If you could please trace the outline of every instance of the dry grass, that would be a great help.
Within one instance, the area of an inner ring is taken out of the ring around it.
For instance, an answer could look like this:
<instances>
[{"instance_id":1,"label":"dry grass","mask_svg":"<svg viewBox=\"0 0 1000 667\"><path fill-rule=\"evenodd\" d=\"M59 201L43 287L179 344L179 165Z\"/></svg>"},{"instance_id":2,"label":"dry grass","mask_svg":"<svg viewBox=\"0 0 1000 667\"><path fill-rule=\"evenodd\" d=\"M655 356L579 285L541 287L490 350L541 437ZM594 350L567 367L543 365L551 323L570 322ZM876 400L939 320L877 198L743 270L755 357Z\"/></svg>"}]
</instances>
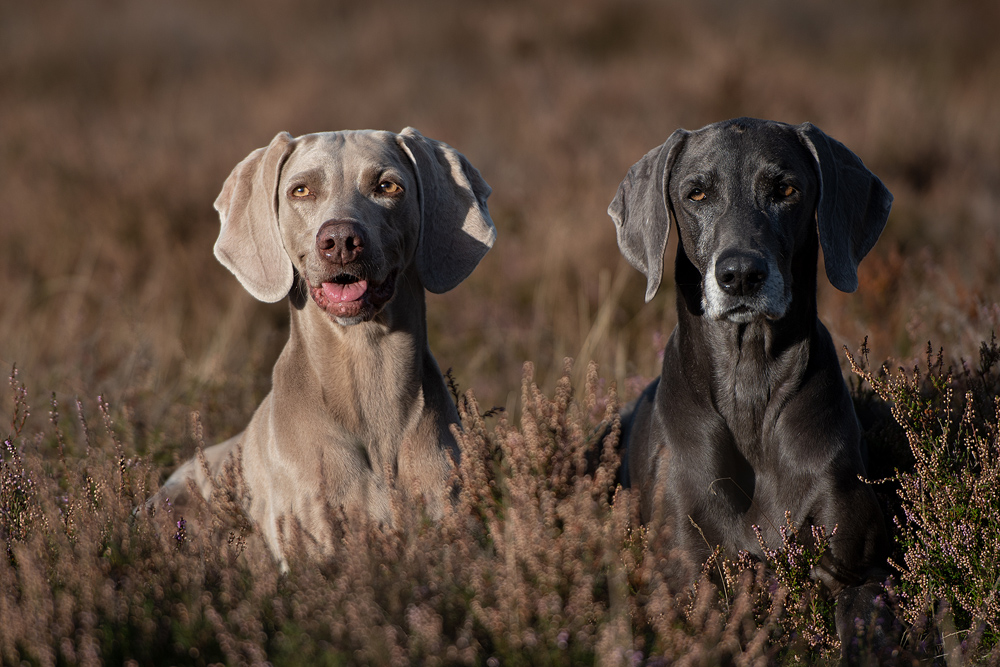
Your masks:
<instances>
[{"instance_id":1,"label":"dry grass","mask_svg":"<svg viewBox=\"0 0 1000 667\"><path fill-rule=\"evenodd\" d=\"M154 486L198 438L191 434L189 414L199 412L209 442L241 429L268 387L271 365L288 334L286 306L257 304L210 255L219 223L210 206L231 167L278 132L411 125L467 154L495 190L489 205L500 234L498 244L466 284L428 301L431 349L483 405L508 407L510 424L474 428L510 466L528 465L515 456L535 394L521 393L521 368L526 359L542 392L559 397L567 382L583 397L589 360L598 363L625 400L659 370L658 351L675 321L671 276L651 304L643 304L641 278L620 259L605 209L627 167L677 127L694 127L741 114L797 122L810 120L855 150L897 196L883 239L860 269L858 294L839 294L822 280L819 310L837 342L852 347L868 335L874 359L892 358L907 368L932 339L954 358L975 359L980 341L1000 329L1000 8L994 2L684 3L587 0L571 3L106 2L87 5L49 1L0 7L0 365L18 368L36 413L54 391L59 406L102 397L115 413L118 442L99 445L77 427L64 446L38 413L18 438L21 459L35 474L17 498L38 500L47 527L17 543L54 570L87 573L104 588L83 588L62 599L39 569L18 589L36 593L43 617L27 616L17 627L40 634L58 620L82 662L94 646L118 646L117 660L138 636L116 637L103 622L151 639L157 656L181 656L176 646L215 646L212 659L321 655L342 622L334 597L296 610L282 606L307 596L251 558L235 555L235 545L190 536L187 546L166 548L174 532L127 520L131 501ZM679 617L659 598L634 592L663 578L634 544L627 584L572 570L570 552L584 563L606 562L621 531L638 541L624 501L573 510L602 513L599 555L583 557L567 546L567 563L525 566L544 591L565 576L596 612L590 631L537 620L549 612L521 610L495 627L517 628L517 635L492 638L487 612L474 616L471 590L385 592L374 573L365 582L372 633L402 627L403 660L421 660L453 645L461 662L474 641L477 660L495 650L531 656L529 629L537 646L560 647L560 631L582 656L611 655L604 646L666 655L688 641L709 663L762 636L728 614ZM549 510L503 517L504 534L475 542L491 557L511 545L533 544ZM404 575L454 566L415 558L403 535L381 546ZM74 497L76 541L57 529L59 497ZM509 602L524 581L489 578L493 599ZM128 543L129 580L100 545ZM304 590L348 575L322 570L298 581ZM530 490L569 502L580 493L543 487ZM121 447L131 489L116 489ZM329 629L288 622L315 613ZM513 500L501 474L496 509ZM586 400L571 423L592 425ZM488 502L475 516L489 536ZM188 609L181 621L157 599ZM566 355L580 360L564 382Z\"/></svg>"}]
</instances>

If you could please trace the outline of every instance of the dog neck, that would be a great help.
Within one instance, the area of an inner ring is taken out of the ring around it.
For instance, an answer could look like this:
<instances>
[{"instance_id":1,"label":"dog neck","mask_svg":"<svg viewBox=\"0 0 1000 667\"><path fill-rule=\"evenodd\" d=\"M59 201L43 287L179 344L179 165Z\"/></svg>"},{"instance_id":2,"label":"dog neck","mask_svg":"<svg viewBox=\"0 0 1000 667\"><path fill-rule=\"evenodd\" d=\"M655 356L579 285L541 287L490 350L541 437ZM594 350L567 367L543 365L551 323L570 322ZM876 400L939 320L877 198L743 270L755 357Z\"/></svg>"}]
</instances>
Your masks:
<instances>
[{"instance_id":1,"label":"dog neck","mask_svg":"<svg viewBox=\"0 0 1000 667\"><path fill-rule=\"evenodd\" d=\"M771 406L781 406L785 398L800 387L810 367L810 360L820 347L819 324L816 302L816 265L818 253L818 239L814 233L794 255L791 275L796 276L791 303L785 315L776 321L760 317L746 323L709 319L700 309L701 276L680 248L676 263L678 325L675 332L677 343L675 358L664 361L664 370L668 364L679 364L686 382L703 384L694 388L697 394L704 397L725 421L741 451L748 455L757 445L766 426ZM697 276L697 282L692 279L692 270Z\"/></svg>"},{"instance_id":2,"label":"dog neck","mask_svg":"<svg viewBox=\"0 0 1000 667\"><path fill-rule=\"evenodd\" d=\"M424 291L414 268L410 267L398 278L396 295L372 321L345 326L338 323L310 299L299 308L292 304L289 340L275 368L274 382L294 382L297 390L318 393L317 402L336 425L356 435L362 443L396 442L425 409L425 381L429 364L437 368L427 346Z\"/></svg>"}]
</instances>

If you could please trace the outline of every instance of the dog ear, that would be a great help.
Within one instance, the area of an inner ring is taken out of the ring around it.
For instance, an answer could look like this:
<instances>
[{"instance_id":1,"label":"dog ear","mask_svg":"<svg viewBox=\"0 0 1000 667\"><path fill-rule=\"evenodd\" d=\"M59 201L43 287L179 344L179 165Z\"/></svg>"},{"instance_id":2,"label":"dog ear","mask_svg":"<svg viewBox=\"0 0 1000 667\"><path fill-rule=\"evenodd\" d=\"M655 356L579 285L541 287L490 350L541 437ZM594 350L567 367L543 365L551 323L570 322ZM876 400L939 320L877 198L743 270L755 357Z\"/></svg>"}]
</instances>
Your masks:
<instances>
[{"instance_id":1,"label":"dog ear","mask_svg":"<svg viewBox=\"0 0 1000 667\"><path fill-rule=\"evenodd\" d=\"M415 128L407 127L397 137L397 142L413 163L419 190L421 228L416 257L417 270L424 287L433 293L443 293L453 288L467 278L496 240L496 231L488 211L486 201L492 190L466 158L445 143L423 137Z\"/></svg>"},{"instance_id":2,"label":"dog ear","mask_svg":"<svg viewBox=\"0 0 1000 667\"><path fill-rule=\"evenodd\" d=\"M677 156L690 133L682 128L672 133L665 143L649 152L629 169L608 209L608 213L615 224L619 249L629 263L647 277L647 285L645 299L647 303L655 296L662 278L663 259L671 223L668 189L669 175Z\"/></svg>"},{"instance_id":3,"label":"dog ear","mask_svg":"<svg viewBox=\"0 0 1000 667\"><path fill-rule=\"evenodd\" d=\"M233 273L248 292L260 301L275 302L285 297L292 286L293 268L282 242L277 219L277 187L282 167L294 148L293 139L287 132L281 132L274 137L269 146L255 150L235 167L227 179L214 205L220 216L221 230L213 250L217 259Z\"/></svg>"},{"instance_id":4,"label":"dog ear","mask_svg":"<svg viewBox=\"0 0 1000 667\"><path fill-rule=\"evenodd\" d=\"M858 288L857 267L876 242L885 226L893 199L891 194L874 174L866 168L860 158L842 144L830 137L810 123L803 123L796 128L800 140L810 150L816 162L820 185L820 192L816 215L819 233L828 279L838 290L852 292Z\"/></svg>"}]
</instances>

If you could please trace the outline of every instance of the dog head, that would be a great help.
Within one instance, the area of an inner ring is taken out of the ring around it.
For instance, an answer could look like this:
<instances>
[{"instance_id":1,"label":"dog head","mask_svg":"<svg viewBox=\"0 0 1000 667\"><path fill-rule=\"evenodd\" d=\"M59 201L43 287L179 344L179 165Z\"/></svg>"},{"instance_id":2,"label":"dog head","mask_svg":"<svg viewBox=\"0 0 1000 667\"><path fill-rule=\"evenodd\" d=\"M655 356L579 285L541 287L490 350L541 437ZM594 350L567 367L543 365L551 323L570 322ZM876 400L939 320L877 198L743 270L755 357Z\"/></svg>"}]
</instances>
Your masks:
<instances>
[{"instance_id":1,"label":"dog head","mask_svg":"<svg viewBox=\"0 0 1000 667\"><path fill-rule=\"evenodd\" d=\"M255 150L233 169L215 203L222 223L214 254L256 299L274 303L289 294L297 274L310 298L337 322L346 326L373 319L394 296L399 275L414 263L423 287L437 293L448 291L466 278L493 244L496 233L485 202L492 190L466 158L444 143L427 139L411 127L399 133L366 130L310 134L294 138L282 131L266 147Z\"/></svg>"},{"instance_id":2,"label":"dog head","mask_svg":"<svg viewBox=\"0 0 1000 667\"><path fill-rule=\"evenodd\" d=\"M792 301L792 260L817 229L829 280L840 290L850 292L857 288L857 266L879 237L887 219L893 196L856 155L809 123L796 126L745 118L713 124L694 132L678 130L629 170L608 210L616 226L619 248L627 260L647 277L646 301L653 298L661 281L664 252L672 219L679 229L678 283L689 275L700 291L700 311L712 319L746 323L756 318L781 319Z\"/></svg>"}]
</instances>

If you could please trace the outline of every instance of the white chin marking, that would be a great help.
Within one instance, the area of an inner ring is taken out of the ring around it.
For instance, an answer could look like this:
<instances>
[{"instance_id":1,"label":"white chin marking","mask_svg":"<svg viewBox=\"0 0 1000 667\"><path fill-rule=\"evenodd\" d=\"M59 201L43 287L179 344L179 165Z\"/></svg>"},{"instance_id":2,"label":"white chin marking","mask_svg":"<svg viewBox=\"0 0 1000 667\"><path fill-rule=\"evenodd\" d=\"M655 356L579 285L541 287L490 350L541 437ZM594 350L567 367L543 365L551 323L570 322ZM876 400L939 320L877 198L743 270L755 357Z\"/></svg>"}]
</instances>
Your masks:
<instances>
[{"instance_id":1,"label":"white chin marking","mask_svg":"<svg viewBox=\"0 0 1000 667\"><path fill-rule=\"evenodd\" d=\"M726 318L735 323L745 324L751 322L758 314L751 311L743 310L739 311L734 311Z\"/></svg>"},{"instance_id":2,"label":"white chin marking","mask_svg":"<svg viewBox=\"0 0 1000 667\"><path fill-rule=\"evenodd\" d=\"M358 324L363 322L363 318L360 316L346 318L344 317L334 317L333 319L339 324L343 326L350 326Z\"/></svg>"}]
</instances>

